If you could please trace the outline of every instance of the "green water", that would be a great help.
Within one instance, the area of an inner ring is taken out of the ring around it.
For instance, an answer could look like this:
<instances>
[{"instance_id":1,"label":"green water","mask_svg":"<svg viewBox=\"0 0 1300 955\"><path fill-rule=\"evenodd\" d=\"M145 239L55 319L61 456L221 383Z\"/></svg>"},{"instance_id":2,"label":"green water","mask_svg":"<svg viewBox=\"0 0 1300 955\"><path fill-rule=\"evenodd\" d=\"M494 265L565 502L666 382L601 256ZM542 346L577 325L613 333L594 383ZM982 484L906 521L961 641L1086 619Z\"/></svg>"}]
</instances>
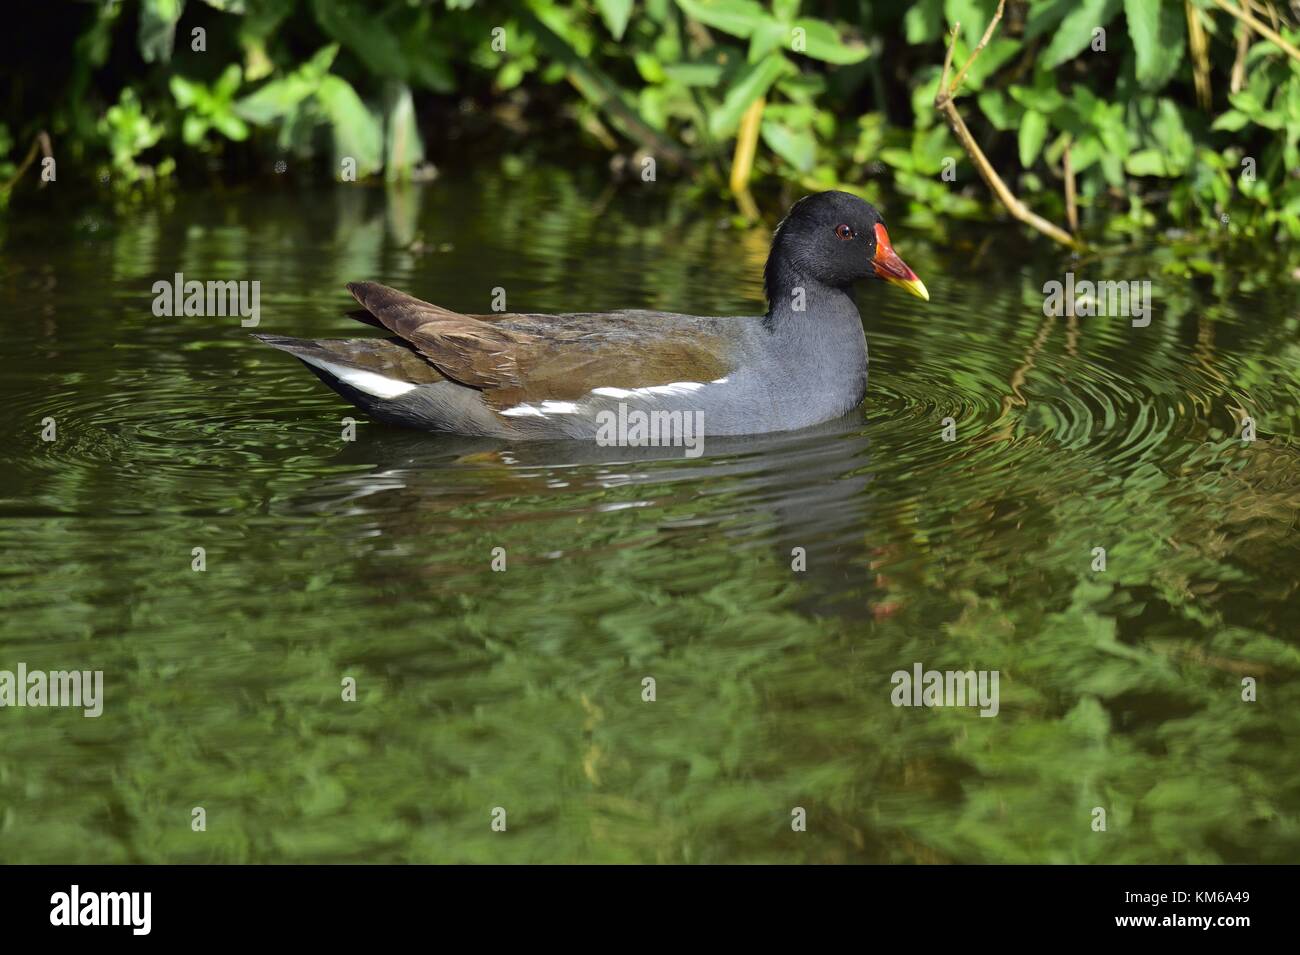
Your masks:
<instances>
[{"instance_id":1,"label":"green water","mask_svg":"<svg viewBox=\"0 0 1300 955\"><path fill-rule=\"evenodd\" d=\"M496 286L516 311L643 307L721 315L758 311L766 234L726 228L727 212L668 185L614 189L596 176L518 169L446 178L407 193L355 186L176 195L138 206L19 207L0 225L0 668L103 670L103 716L66 709L0 708L0 860L8 862L781 862L1292 862L1300 845L1300 655L1298 651L1300 299L1286 263L1208 246L1167 246L1076 260L993 225L943 235L886 208L895 246L931 289L930 304L878 287L861 297L871 354L868 404L851 418L808 432L707 444L698 460L582 445L515 445L405 432L365 422L346 443L341 418L356 413L291 358L253 342L237 318L154 317L152 283L168 278L260 280L261 333L327 337L370 333L344 318L346 280L375 279L463 311L487 312ZM1044 318L1042 284L1072 268L1080 277L1152 280L1154 316L1146 329L1121 318ZM919 662L926 668L999 671L998 716L967 708L894 707L891 674ZM1242 701L1242 678L1257 680L1257 701ZM791 831L793 808L806 809L807 831ZM507 831L492 831L493 808L506 809ZM206 571L192 570L192 548L206 549ZM206 810L206 832L192 831L193 808ZM345 677L356 679L357 701L341 699ZM506 571L492 571L493 548L505 548ZM1240 440L1246 413L1259 438Z\"/></svg>"}]
</instances>

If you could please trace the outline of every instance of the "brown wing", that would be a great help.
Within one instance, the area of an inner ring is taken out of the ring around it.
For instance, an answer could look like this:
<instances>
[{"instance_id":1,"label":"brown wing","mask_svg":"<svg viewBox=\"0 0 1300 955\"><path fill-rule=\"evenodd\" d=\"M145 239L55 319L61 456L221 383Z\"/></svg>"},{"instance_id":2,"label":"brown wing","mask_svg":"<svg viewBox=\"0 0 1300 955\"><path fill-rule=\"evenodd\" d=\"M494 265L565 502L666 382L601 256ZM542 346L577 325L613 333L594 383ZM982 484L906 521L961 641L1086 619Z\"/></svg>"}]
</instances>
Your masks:
<instances>
[{"instance_id":1,"label":"brown wing","mask_svg":"<svg viewBox=\"0 0 1300 955\"><path fill-rule=\"evenodd\" d=\"M559 315L551 316L506 314L475 316L454 312L376 283L349 283L349 290L380 325L406 341L443 374L462 384L483 390L488 401L499 409L530 401L577 399L597 386L630 389L683 381L711 381L730 373L726 341L714 331L688 326L648 326L626 313Z\"/></svg>"},{"instance_id":2,"label":"brown wing","mask_svg":"<svg viewBox=\"0 0 1300 955\"><path fill-rule=\"evenodd\" d=\"M485 389L511 385L518 382L517 349L530 343L530 337L513 333L503 328L423 301L378 283L348 283L349 292L386 328L407 342L448 377L465 385Z\"/></svg>"}]
</instances>

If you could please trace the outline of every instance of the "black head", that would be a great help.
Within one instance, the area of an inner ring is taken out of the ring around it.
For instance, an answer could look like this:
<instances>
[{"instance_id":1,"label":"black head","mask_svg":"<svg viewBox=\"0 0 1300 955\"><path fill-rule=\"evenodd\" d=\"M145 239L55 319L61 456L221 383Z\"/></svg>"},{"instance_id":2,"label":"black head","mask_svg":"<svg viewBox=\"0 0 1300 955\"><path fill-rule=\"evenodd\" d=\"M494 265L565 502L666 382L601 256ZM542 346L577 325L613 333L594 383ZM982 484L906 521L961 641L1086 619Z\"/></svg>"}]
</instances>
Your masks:
<instances>
[{"instance_id":1,"label":"black head","mask_svg":"<svg viewBox=\"0 0 1300 955\"><path fill-rule=\"evenodd\" d=\"M913 294L928 300L928 293L924 285L894 252L880 214L872 205L857 197L841 191L828 191L807 196L795 203L775 232L765 274L765 284L770 300L780 286L810 280L834 288L847 288L859 280L878 278L900 285Z\"/></svg>"}]
</instances>

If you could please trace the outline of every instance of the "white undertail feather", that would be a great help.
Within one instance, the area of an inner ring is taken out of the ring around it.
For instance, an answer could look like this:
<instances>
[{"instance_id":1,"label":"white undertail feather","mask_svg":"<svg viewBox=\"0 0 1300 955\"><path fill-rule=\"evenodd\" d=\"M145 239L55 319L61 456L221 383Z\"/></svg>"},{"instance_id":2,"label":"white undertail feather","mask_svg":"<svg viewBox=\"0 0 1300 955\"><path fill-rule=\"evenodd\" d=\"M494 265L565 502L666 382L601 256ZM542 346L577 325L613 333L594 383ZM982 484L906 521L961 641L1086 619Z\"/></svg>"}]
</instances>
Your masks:
<instances>
[{"instance_id":1,"label":"white undertail feather","mask_svg":"<svg viewBox=\"0 0 1300 955\"><path fill-rule=\"evenodd\" d=\"M303 360L327 372L353 388L379 398L393 399L413 390L418 386L411 383L387 377L379 374L334 363L313 356L298 354Z\"/></svg>"}]
</instances>

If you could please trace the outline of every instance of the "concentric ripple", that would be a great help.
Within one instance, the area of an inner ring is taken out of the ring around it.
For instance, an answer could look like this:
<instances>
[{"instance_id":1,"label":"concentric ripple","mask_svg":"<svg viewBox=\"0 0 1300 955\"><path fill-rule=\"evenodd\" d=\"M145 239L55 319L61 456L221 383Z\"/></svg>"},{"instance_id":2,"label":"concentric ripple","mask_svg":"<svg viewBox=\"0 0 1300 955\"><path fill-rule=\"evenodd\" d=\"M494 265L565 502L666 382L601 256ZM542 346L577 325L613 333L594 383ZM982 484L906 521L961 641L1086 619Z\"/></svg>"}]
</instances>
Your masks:
<instances>
[{"instance_id":1,"label":"concentric ripple","mask_svg":"<svg viewBox=\"0 0 1300 955\"><path fill-rule=\"evenodd\" d=\"M871 358L867 403L849 416L803 432L705 441L704 453L553 443L522 444L400 431L361 420L296 362L251 340L237 318L154 317L151 283L173 275L262 281L261 332L319 337L370 334L344 318L346 280L375 278L472 313L488 310L493 288L507 289L511 309L641 307L719 315L757 310L766 234L718 227L728 211L694 209L649 191L621 196L560 171L506 172L389 195L378 189L204 197L181 194L153 209L15 218L0 257L0 474L0 665L103 668L112 707L100 721L23 711L0 751L0 845L18 862L131 861L523 861L1043 861L1044 844L1066 861L1285 861L1296 853L1295 773L1277 754L1300 730L1295 662L1300 526L1300 309L1290 285L1249 294L1163 279L1152 320L1044 317L1042 285L1075 263L999 235L996 261L972 261L959 235L930 244L900 223L893 238L934 294L925 304L874 284L859 291ZM890 674L915 663L1003 675L1001 716L904 711L890 703ZM1126 807L1124 839L1096 839L1080 821L1099 800ZM189 840L185 812L198 798L221 804L222 839ZM1160 250L1137 250L1087 267L1161 276ZM807 803L819 821L805 840L777 841L783 807ZM510 840L487 840L483 806L521 806ZM1266 685L1269 703L1243 713L1242 677ZM337 703L343 677L357 679L358 705ZM647 676L659 682L655 706L642 700Z\"/></svg>"}]
</instances>

